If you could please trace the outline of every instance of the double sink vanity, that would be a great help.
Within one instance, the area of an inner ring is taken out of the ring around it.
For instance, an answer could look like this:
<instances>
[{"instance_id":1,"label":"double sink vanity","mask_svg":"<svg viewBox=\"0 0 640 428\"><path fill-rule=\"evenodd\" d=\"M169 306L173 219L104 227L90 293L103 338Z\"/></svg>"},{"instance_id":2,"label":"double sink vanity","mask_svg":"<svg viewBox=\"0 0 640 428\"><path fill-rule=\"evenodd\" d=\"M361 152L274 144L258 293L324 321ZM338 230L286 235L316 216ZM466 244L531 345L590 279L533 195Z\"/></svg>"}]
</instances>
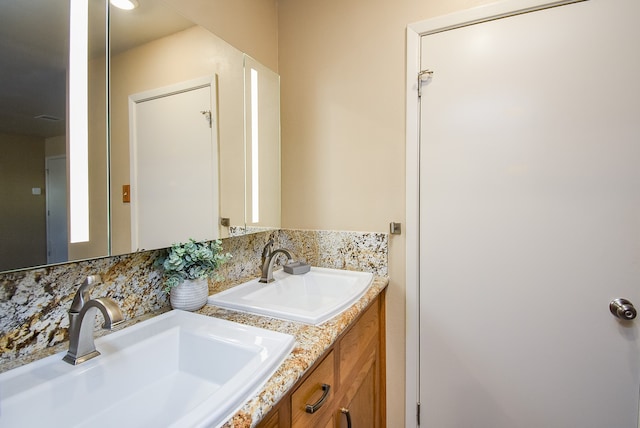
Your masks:
<instances>
[{"instance_id":1,"label":"double sink vanity","mask_svg":"<svg viewBox=\"0 0 640 428\"><path fill-rule=\"evenodd\" d=\"M118 330L95 340L95 347L101 355L75 365L63 361L65 351L0 374L0 425L4 427L58 426L99 427L123 426L138 427L371 427L384 426L384 291L388 279L368 273L314 267L304 274L290 274L281 270L271 273L275 281L267 284L252 280L209 297L208 304L195 313L173 310Z\"/></svg>"}]
</instances>

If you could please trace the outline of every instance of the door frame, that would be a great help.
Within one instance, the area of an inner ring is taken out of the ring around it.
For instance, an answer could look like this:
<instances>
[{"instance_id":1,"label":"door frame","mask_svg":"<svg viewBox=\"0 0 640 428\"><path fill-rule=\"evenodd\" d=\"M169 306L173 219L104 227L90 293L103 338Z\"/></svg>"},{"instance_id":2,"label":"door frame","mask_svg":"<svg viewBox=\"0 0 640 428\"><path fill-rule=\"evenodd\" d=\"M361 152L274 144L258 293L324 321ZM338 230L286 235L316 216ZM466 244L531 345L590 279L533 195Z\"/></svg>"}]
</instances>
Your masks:
<instances>
[{"instance_id":1,"label":"door frame","mask_svg":"<svg viewBox=\"0 0 640 428\"><path fill-rule=\"evenodd\" d=\"M419 379L420 346L419 339L419 331L420 313L419 309L420 279L419 263L420 259L419 185L420 177L420 102L418 96L418 74L421 70L420 61L420 41L423 36L492 20L588 0L562 0L558 1L538 0L505 0L414 23L408 25L406 32L406 163L406 226L407 230L405 272L406 277L405 306L406 316L405 375L405 427L418 427Z\"/></svg>"}]
</instances>

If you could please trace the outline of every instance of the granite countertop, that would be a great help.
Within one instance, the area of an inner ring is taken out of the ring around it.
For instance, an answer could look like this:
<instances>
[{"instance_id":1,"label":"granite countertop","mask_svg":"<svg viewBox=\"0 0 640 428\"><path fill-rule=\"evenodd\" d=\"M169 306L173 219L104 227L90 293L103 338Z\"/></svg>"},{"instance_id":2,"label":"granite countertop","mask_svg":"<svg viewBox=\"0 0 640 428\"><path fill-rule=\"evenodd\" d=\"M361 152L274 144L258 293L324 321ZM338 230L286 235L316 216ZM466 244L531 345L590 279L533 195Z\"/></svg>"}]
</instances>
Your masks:
<instances>
[{"instance_id":1,"label":"granite countertop","mask_svg":"<svg viewBox=\"0 0 640 428\"><path fill-rule=\"evenodd\" d=\"M223 428L249 428L254 426L278 403L303 375L386 287L389 281L385 276L374 276L373 282L366 293L353 305L337 316L319 326L310 325L298 322L282 320L264 316L235 311L207 305L196 312L205 315L293 335L296 341L293 349L276 371L267 381L256 395L249 399L235 415L223 425ZM2 372L68 349L68 342L64 342L12 361L1 366ZM125 322L112 330L117 331L171 309L167 309L148 314ZM111 332L104 330L95 331L96 338Z\"/></svg>"},{"instance_id":2,"label":"granite countertop","mask_svg":"<svg viewBox=\"0 0 640 428\"><path fill-rule=\"evenodd\" d=\"M286 394L304 374L324 353L364 310L388 285L388 278L376 276L368 291L353 305L339 315L319 326L308 325L298 322L283 320L224 309L208 305L196 312L198 313L279 332L290 334L295 337L296 342L293 349L280 366L258 393L247 401L239 411L222 426L226 428L247 428L255 426Z\"/></svg>"}]
</instances>

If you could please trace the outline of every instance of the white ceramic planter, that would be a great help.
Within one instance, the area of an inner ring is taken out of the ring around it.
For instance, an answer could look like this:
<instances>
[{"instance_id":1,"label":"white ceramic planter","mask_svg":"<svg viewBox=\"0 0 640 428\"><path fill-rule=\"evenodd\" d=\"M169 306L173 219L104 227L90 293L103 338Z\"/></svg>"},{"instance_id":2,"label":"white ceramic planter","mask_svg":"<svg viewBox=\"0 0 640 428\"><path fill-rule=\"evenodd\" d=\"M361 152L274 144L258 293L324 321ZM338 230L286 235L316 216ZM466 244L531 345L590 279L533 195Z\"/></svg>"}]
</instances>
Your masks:
<instances>
[{"instance_id":1,"label":"white ceramic planter","mask_svg":"<svg viewBox=\"0 0 640 428\"><path fill-rule=\"evenodd\" d=\"M195 280L186 280L178 286L171 289L170 296L170 301L172 308L190 311L194 311L203 307L207 302L209 292L208 287L208 283L206 279L197 279Z\"/></svg>"}]
</instances>

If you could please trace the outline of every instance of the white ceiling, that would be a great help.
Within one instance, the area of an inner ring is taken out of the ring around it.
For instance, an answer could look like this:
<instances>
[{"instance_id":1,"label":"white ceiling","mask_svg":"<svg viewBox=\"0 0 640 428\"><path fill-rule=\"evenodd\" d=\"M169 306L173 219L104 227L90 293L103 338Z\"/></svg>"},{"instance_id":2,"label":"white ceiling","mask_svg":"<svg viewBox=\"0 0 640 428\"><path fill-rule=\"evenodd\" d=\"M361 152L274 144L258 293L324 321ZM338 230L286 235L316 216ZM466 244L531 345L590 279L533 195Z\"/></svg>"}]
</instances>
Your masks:
<instances>
[{"instance_id":1,"label":"white ceiling","mask_svg":"<svg viewBox=\"0 0 640 428\"><path fill-rule=\"evenodd\" d=\"M0 132L45 137L65 134L66 96L66 74L68 43L68 0L0 0ZM195 25L166 7L161 0L139 0L140 7L128 12L111 7L111 53L118 53L155 39ZM89 0L90 10L90 55L105 55L105 11L104 0ZM58 117L59 121L36 119L39 115Z\"/></svg>"}]
</instances>

